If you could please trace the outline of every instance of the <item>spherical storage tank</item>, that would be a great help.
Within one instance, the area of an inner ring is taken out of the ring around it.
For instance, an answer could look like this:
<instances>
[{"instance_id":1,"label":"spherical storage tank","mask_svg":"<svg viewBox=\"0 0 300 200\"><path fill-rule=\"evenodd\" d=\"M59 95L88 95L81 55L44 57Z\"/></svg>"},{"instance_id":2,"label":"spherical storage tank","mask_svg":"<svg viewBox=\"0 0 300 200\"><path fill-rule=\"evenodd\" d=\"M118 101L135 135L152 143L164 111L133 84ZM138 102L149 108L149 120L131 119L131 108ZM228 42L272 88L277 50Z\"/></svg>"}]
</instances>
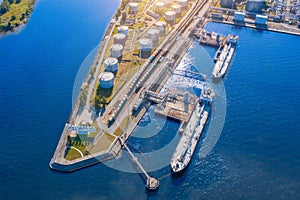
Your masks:
<instances>
[{"instance_id":1,"label":"spherical storage tank","mask_svg":"<svg viewBox=\"0 0 300 200\"><path fill-rule=\"evenodd\" d=\"M100 85L101 88L107 88L105 89L112 88L114 85L114 74L111 72L104 72L102 73L101 73L99 77Z\"/></svg>"},{"instance_id":2,"label":"spherical storage tank","mask_svg":"<svg viewBox=\"0 0 300 200\"><path fill-rule=\"evenodd\" d=\"M175 15L181 15L182 6L178 4L176 4L172 6L173 11L177 14Z\"/></svg>"},{"instance_id":3,"label":"spherical storage tank","mask_svg":"<svg viewBox=\"0 0 300 200\"><path fill-rule=\"evenodd\" d=\"M110 51L111 57L118 58L122 57L123 51L123 45L119 44L113 44L110 49Z\"/></svg>"},{"instance_id":4,"label":"spherical storage tank","mask_svg":"<svg viewBox=\"0 0 300 200\"><path fill-rule=\"evenodd\" d=\"M118 27L118 33L121 33L126 35L126 37L128 37L128 33L129 29L128 26L122 26Z\"/></svg>"},{"instance_id":5,"label":"spherical storage tank","mask_svg":"<svg viewBox=\"0 0 300 200\"><path fill-rule=\"evenodd\" d=\"M159 30L161 36L165 34L166 32L166 22L164 21L158 21L155 23L155 27Z\"/></svg>"},{"instance_id":6,"label":"spherical storage tank","mask_svg":"<svg viewBox=\"0 0 300 200\"><path fill-rule=\"evenodd\" d=\"M118 69L118 59L111 57L106 59L105 58L104 64L106 71L112 72L116 72Z\"/></svg>"},{"instance_id":7,"label":"spherical storage tank","mask_svg":"<svg viewBox=\"0 0 300 200\"><path fill-rule=\"evenodd\" d=\"M187 0L177 0L178 4L182 5L183 8L186 8L187 6L187 2L188 4Z\"/></svg>"},{"instance_id":8,"label":"spherical storage tank","mask_svg":"<svg viewBox=\"0 0 300 200\"><path fill-rule=\"evenodd\" d=\"M149 29L147 33L147 37L149 37L152 41L153 42L157 42L159 39L159 30L155 28L150 28L152 29Z\"/></svg>"},{"instance_id":9,"label":"spherical storage tank","mask_svg":"<svg viewBox=\"0 0 300 200\"><path fill-rule=\"evenodd\" d=\"M265 0L248 0L246 4L246 11L251 12L258 13L262 13L262 11L266 6Z\"/></svg>"},{"instance_id":10,"label":"spherical storage tank","mask_svg":"<svg viewBox=\"0 0 300 200\"><path fill-rule=\"evenodd\" d=\"M138 12L138 5L140 4L136 3L129 3L130 12Z\"/></svg>"},{"instance_id":11,"label":"spherical storage tank","mask_svg":"<svg viewBox=\"0 0 300 200\"><path fill-rule=\"evenodd\" d=\"M114 37L114 44L120 44L124 46L125 46L126 39L126 35L122 33L117 33L119 34L115 34Z\"/></svg>"},{"instance_id":12,"label":"spherical storage tank","mask_svg":"<svg viewBox=\"0 0 300 200\"><path fill-rule=\"evenodd\" d=\"M175 14L177 14L173 11L168 11L166 12L165 13L165 18L166 22L173 24L175 21Z\"/></svg>"},{"instance_id":13,"label":"spherical storage tank","mask_svg":"<svg viewBox=\"0 0 300 200\"><path fill-rule=\"evenodd\" d=\"M152 48L152 40L148 38L144 38L139 40L140 51L141 57L146 57L150 56Z\"/></svg>"}]
</instances>

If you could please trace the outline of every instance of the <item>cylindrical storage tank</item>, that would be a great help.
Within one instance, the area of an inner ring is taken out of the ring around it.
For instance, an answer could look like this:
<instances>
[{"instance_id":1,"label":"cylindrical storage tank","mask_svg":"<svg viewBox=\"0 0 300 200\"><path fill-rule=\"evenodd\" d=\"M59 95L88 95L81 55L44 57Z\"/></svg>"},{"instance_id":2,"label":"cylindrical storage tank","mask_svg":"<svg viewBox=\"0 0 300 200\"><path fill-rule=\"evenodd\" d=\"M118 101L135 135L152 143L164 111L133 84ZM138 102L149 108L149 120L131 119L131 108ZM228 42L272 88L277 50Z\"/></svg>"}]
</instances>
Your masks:
<instances>
[{"instance_id":1,"label":"cylindrical storage tank","mask_svg":"<svg viewBox=\"0 0 300 200\"><path fill-rule=\"evenodd\" d=\"M160 1L164 2L164 3L167 7L171 2L171 0L162 0Z\"/></svg>"},{"instance_id":2,"label":"cylindrical storage tank","mask_svg":"<svg viewBox=\"0 0 300 200\"><path fill-rule=\"evenodd\" d=\"M128 33L129 29L128 26L122 26L118 27L118 33L121 33L126 35L126 37L128 37Z\"/></svg>"},{"instance_id":3,"label":"cylindrical storage tank","mask_svg":"<svg viewBox=\"0 0 300 200\"><path fill-rule=\"evenodd\" d=\"M139 40L140 51L140 55L142 58L146 58L150 56L151 55L152 45L152 40L148 38L144 38Z\"/></svg>"},{"instance_id":4,"label":"cylindrical storage tank","mask_svg":"<svg viewBox=\"0 0 300 200\"><path fill-rule=\"evenodd\" d=\"M118 59L116 58L111 57L106 59L105 60L104 62L105 70L110 72L114 72L118 71Z\"/></svg>"},{"instance_id":5,"label":"cylindrical storage tank","mask_svg":"<svg viewBox=\"0 0 300 200\"><path fill-rule=\"evenodd\" d=\"M262 13L262 11L266 6L265 0L248 0L246 4L246 11L251 12L258 13Z\"/></svg>"},{"instance_id":6,"label":"cylindrical storage tank","mask_svg":"<svg viewBox=\"0 0 300 200\"><path fill-rule=\"evenodd\" d=\"M183 7L179 4L176 4L172 6L173 11L174 11L177 16L181 16L182 8Z\"/></svg>"},{"instance_id":7,"label":"cylindrical storage tank","mask_svg":"<svg viewBox=\"0 0 300 200\"><path fill-rule=\"evenodd\" d=\"M169 11L165 12L165 21L168 23L173 25L174 23L175 25L175 14L177 14L173 11Z\"/></svg>"},{"instance_id":8,"label":"cylindrical storage tank","mask_svg":"<svg viewBox=\"0 0 300 200\"><path fill-rule=\"evenodd\" d=\"M155 23L155 27L159 30L161 36L165 35L166 33L166 22L164 21L158 21Z\"/></svg>"},{"instance_id":9,"label":"cylindrical storage tank","mask_svg":"<svg viewBox=\"0 0 300 200\"><path fill-rule=\"evenodd\" d=\"M162 11L165 7L165 3L160 1L155 4L155 8L159 11Z\"/></svg>"},{"instance_id":10,"label":"cylindrical storage tank","mask_svg":"<svg viewBox=\"0 0 300 200\"><path fill-rule=\"evenodd\" d=\"M120 62L120 60L121 59L123 52L123 45L119 44L113 44L110 48L110 53L111 57L117 58Z\"/></svg>"},{"instance_id":11,"label":"cylindrical storage tank","mask_svg":"<svg viewBox=\"0 0 300 200\"><path fill-rule=\"evenodd\" d=\"M101 73L99 77L100 85L101 88L106 88L104 89L112 88L114 85L114 74L111 72L104 72L102 73Z\"/></svg>"},{"instance_id":12,"label":"cylindrical storage tank","mask_svg":"<svg viewBox=\"0 0 300 200\"><path fill-rule=\"evenodd\" d=\"M159 38L159 30L155 28L150 28L152 29L149 29L147 33L147 37L151 39L153 43L154 42L158 42Z\"/></svg>"},{"instance_id":13,"label":"cylindrical storage tank","mask_svg":"<svg viewBox=\"0 0 300 200\"><path fill-rule=\"evenodd\" d=\"M230 8L235 9L236 8L235 4L235 0L221 0L220 3L221 7L224 8Z\"/></svg>"},{"instance_id":14,"label":"cylindrical storage tank","mask_svg":"<svg viewBox=\"0 0 300 200\"><path fill-rule=\"evenodd\" d=\"M136 3L129 3L130 12L133 13L137 13L138 11L138 5L140 4Z\"/></svg>"},{"instance_id":15,"label":"cylindrical storage tank","mask_svg":"<svg viewBox=\"0 0 300 200\"><path fill-rule=\"evenodd\" d=\"M117 33L119 34L115 34L114 37L114 44L120 44L124 46L125 46L126 38L127 38L125 34L121 33Z\"/></svg>"},{"instance_id":16,"label":"cylindrical storage tank","mask_svg":"<svg viewBox=\"0 0 300 200\"><path fill-rule=\"evenodd\" d=\"M186 0L177 0L177 3L181 5L182 5L183 8L186 8L187 6L188 1Z\"/></svg>"}]
</instances>

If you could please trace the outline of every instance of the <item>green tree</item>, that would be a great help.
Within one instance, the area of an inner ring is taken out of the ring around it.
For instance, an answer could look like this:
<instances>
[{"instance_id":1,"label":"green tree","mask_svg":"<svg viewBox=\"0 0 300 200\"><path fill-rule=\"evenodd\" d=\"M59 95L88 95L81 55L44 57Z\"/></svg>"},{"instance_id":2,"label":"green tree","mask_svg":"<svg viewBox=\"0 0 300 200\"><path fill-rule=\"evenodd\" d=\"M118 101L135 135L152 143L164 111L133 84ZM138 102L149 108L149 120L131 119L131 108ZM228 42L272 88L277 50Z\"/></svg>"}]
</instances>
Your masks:
<instances>
[{"instance_id":1,"label":"green tree","mask_svg":"<svg viewBox=\"0 0 300 200\"><path fill-rule=\"evenodd\" d=\"M7 0L3 0L3 1L0 7L0 15L2 15L6 13L9 9L10 8L10 4Z\"/></svg>"},{"instance_id":2,"label":"green tree","mask_svg":"<svg viewBox=\"0 0 300 200\"><path fill-rule=\"evenodd\" d=\"M10 21L14 21L16 18L16 16L14 15L12 15Z\"/></svg>"}]
</instances>

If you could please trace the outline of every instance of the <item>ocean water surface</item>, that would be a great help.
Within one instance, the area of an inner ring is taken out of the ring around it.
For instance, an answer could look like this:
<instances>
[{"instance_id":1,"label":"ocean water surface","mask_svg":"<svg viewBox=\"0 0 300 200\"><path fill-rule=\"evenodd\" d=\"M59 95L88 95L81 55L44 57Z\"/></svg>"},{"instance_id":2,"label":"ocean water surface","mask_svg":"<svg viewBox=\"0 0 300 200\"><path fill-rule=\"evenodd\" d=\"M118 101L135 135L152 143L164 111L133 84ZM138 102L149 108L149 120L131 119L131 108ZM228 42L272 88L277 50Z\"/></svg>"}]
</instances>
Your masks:
<instances>
[{"instance_id":1,"label":"ocean water surface","mask_svg":"<svg viewBox=\"0 0 300 200\"><path fill-rule=\"evenodd\" d=\"M210 153L204 158L200 156L199 149L208 136L205 132L189 166L181 177L166 176L171 172L169 166L149 173L155 177L161 177L159 190L153 194L145 191L142 177L138 175L119 171L102 164L97 165L68 174L49 170L48 164L54 152L63 127L69 116L72 105L72 90L76 75L81 63L92 49L96 47L101 39L106 27L118 6L120 1L101 1L97 0L77 1L59 1L39 0L29 22L21 33L0 38L0 178L0 199L114 199L118 198L135 199L193 199L197 198L208 199L268 199L300 199L300 134L300 106L299 102L300 94L299 74L300 70L299 54L300 50L300 38L295 36L212 23L206 25L206 29L223 34L234 33L239 36L239 42L228 72L223 80L226 91L226 118L222 133L217 143ZM151 147L159 148L167 143L172 138L179 139L176 132L179 126L177 122L166 120L163 129L155 137L145 138L130 138L130 144L140 151L151 151ZM199 46L196 41L187 56L191 62L191 67L210 76L213 64L212 59L215 52L214 48ZM150 108L133 135L139 136L152 127L146 124L152 124L154 128L161 120L157 117L151 117L153 112Z\"/></svg>"}]
</instances>

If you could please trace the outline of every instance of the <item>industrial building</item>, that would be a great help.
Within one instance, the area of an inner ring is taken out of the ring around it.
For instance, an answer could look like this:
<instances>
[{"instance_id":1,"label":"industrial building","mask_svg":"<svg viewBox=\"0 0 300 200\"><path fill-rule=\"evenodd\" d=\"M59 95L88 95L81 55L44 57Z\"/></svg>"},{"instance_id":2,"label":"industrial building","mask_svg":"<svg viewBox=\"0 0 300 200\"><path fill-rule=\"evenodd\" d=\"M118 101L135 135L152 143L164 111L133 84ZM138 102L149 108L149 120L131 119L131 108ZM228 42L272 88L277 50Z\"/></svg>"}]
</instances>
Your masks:
<instances>
[{"instance_id":1,"label":"industrial building","mask_svg":"<svg viewBox=\"0 0 300 200\"><path fill-rule=\"evenodd\" d=\"M267 23L267 21L268 17L264 15L256 15L255 22L255 24L260 25L266 25Z\"/></svg>"},{"instance_id":2,"label":"industrial building","mask_svg":"<svg viewBox=\"0 0 300 200\"><path fill-rule=\"evenodd\" d=\"M235 22L244 22L245 17L245 13L241 12L234 12L234 18L233 18Z\"/></svg>"}]
</instances>

